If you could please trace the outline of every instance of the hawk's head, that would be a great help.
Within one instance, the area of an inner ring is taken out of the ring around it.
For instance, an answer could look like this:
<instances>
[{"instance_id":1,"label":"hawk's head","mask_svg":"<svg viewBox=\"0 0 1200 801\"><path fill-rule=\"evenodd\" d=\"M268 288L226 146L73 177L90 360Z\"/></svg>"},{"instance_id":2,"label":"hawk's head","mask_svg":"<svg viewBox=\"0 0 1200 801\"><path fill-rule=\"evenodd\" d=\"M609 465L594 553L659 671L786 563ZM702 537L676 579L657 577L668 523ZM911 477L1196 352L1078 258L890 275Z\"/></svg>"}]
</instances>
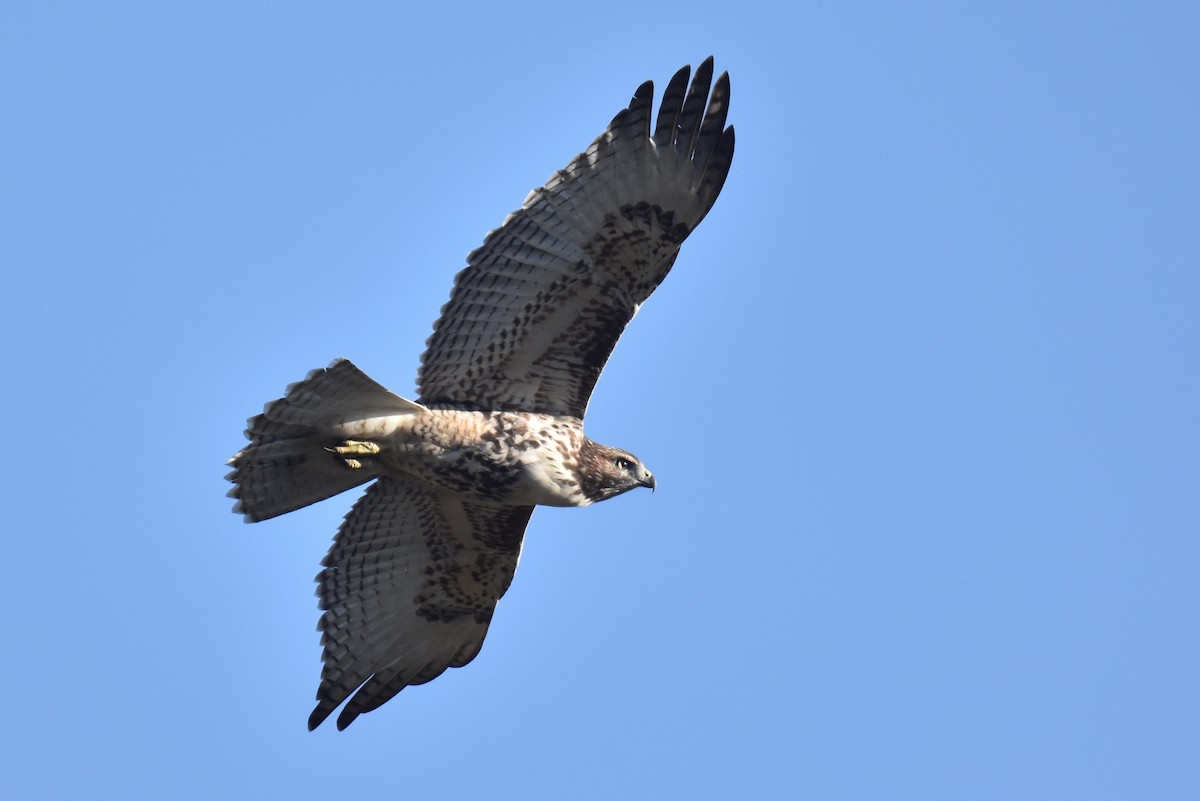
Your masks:
<instances>
[{"instance_id":1,"label":"hawk's head","mask_svg":"<svg viewBox=\"0 0 1200 801\"><path fill-rule=\"evenodd\" d=\"M654 490L656 485L654 477L638 457L626 451L601 444L585 439L580 451L578 472L581 490L590 502L596 502L608 499L638 487L647 487Z\"/></svg>"}]
</instances>

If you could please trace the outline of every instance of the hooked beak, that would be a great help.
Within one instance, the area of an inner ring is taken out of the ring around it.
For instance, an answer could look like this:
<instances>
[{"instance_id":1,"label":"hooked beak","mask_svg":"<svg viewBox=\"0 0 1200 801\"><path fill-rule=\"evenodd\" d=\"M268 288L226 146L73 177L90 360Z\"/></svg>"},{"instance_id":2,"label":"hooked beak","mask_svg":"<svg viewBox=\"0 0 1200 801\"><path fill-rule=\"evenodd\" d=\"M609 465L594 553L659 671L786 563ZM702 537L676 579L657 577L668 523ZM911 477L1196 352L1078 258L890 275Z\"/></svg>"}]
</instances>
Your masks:
<instances>
[{"instance_id":1,"label":"hooked beak","mask_svg":"<svg viewBox=\"0 0 1200 801\"><path fill-rule=\"evenodd\" d=\"M647 471L639 486L646 487L651 489L652 493L656 490L656 481L653 475Z\"/></svg>"}]
</instances>

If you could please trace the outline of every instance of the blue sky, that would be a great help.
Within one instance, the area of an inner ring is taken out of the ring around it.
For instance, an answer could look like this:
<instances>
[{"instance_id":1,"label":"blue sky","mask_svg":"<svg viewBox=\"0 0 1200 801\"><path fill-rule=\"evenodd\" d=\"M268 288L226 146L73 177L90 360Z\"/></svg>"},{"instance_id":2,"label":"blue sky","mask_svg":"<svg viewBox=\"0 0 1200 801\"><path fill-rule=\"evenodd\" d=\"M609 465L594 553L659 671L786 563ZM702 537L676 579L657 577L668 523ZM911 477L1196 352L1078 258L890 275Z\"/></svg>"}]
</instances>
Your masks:
<instances>
[{"instance_id":1,"label":"blue sky","mask_svg":"<svg viewBox=\"0 0 1200 801\"><path fill-rule=\"evenodd\" d=\"M435 10L382 3L10 4L0 13L0 252L5 268L6 504L6 724L0 728L0 795L16 798L326 798L332 795L462 798L1164 799L1200 797L1200 101L1200 12L1186 3L634 4L543 3ZM711 55L730 76L738 149L724 194L617 348L588 412L592 437L637 452L658 475L659 488L586 509L535 512L520 569L478 660L361 718L347 731L304 729L320 667L312 578L352 494L255 527L230 514L222 462L240 447L245 419L309 370L344 355L398 393L411 395L419 353L465 255L533 189L596 136L641 83Z\"/></svg>"}]
</instances>

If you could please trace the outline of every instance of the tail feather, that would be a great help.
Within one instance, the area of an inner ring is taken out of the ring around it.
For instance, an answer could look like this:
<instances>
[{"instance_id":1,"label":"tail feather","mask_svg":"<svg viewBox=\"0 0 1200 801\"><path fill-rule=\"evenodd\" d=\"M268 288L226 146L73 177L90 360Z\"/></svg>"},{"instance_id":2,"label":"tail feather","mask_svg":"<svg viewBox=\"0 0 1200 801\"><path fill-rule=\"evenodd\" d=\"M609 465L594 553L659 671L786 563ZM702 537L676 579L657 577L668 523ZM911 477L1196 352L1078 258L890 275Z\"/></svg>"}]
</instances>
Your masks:
<instances>
[{"instance_id":1,"label":"tail feather","mask_svg":"<svg viewBox=\"0 0 1200 801\"><path fill-rule=\"evenodd\" d=\"M338 438L331 432L334 426L353 420L425 411L423 406L391 393L359 370L350 361L338 359L327 368L313 370L304 380L289 386L284 397L266 405L262 414L250 419L245 433L251 443L227 462L234 469L225 477L235 485L227 495L237 500L233 512L242 514L248 523L264 520L307 506L370 481L377 476L370 468L351 469L327 450Z\"/></svg>"}]
</instances>

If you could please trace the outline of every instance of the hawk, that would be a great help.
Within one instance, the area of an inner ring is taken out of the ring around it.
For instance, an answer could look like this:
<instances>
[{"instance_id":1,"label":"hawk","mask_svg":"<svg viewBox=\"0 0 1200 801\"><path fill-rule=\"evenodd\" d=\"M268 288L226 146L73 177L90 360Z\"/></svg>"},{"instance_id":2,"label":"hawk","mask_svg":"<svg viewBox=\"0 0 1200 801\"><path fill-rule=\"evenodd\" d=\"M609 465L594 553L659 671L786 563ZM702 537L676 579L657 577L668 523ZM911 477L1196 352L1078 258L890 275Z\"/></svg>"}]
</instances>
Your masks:
<instances>
[{"instance_id":1,"label":"hawk","mask_svg":"<svg viewBox=\"0 0 1200 801\"><path fill-rule=\"evenodd\" d=\"M313 371L247 423L248 445L229 460L235 511L249 522L267 520L373 481L346 516L317 576L323 668L310 730L346 702L336 721L340 730L409 686L429 682L449 668L465 666L479 653L498 601L513 580L527 524L536 505L583 507L643 486L654 490L656 480L640 459L627 451L594 442L584 435L583 417L594 385L624 328L673 266L682 243L712 207L727 177L734 150L734 128L725 126L730 91L727 73L714 80L711 56L695 70L680 68L667 85L656 122L652 120L653 83L645 81L598 139L527 198L466 260L421 359L416 402L393 394L344 359Z\"/></svg>"}]
</instances>

